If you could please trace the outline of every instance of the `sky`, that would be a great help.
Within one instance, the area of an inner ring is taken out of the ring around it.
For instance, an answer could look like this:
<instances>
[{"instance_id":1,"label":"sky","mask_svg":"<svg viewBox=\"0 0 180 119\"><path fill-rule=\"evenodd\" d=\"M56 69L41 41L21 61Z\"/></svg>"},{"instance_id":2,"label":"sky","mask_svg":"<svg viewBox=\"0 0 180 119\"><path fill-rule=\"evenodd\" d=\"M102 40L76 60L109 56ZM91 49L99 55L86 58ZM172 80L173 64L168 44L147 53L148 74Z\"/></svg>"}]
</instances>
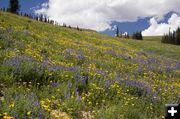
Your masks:
<instances>
[{"instance_id":1,"label":"sky","mask_svg":"<svg viewBox=\"0 0 180 119\"><path fill-rule=\"evenodd\" d=\"M110 35L114 35L118 26L122 33L128 32L130 34L137 31L142 31L143 36L151 36L162 35L169 32L169 28L172 31L176 29L180 24L180 0L65 0L20 0L21 7L20 11L30 13L42 14L62 24L64 23L75 27L78 26L83 28L92 29L102 33ZM0 7L8 7L8 0L0 0Z\"/></svg>"}]
</instances>

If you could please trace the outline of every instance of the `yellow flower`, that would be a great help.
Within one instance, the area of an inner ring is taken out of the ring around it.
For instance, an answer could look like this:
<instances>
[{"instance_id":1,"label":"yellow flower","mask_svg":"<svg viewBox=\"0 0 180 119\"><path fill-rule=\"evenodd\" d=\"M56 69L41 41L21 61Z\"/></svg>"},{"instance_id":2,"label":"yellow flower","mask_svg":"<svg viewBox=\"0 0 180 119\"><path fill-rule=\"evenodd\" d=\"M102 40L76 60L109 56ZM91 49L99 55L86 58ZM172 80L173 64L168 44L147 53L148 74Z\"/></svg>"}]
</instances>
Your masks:
<instances>
[{"instance_id":1,"label":"yellow flower","mask_svg":"<svg viewBox=\"0 0 180 119\"><path fill-rule=\"evenodd\" d=\"M88 104L91 105L93 103L89 101Z\"/></svg>"},{"instance_id":2,"label":"yellow flower","mask_svg":"<svg viewBox=\"0 0 180 119\"><path fill-rule=\"evenodd\" d=\"M41 105L45 104L45 101L40 101Z\"/></svg>"},{"instance_id":3,"label":"yellow flower","mask_svg":"<svg viewBox=\"0 0 180 119\"><path fill-rule=\"evenodd\" d=\"M31 115L31 111L28 111L27 114L29 117Z\"/></svg>"},{"instance_id":4,"label":"yellow flower","mask_svg":"<svg viewBox=\"0 0 180 119\"><path fill-rule=\"evenodd\" d=\"M46 101L47 103L51 103L51 99L50 101L47 97Z\"/></svg>"},{"instance_id":5,"label":"yellow flower","mask_svg":"<svg viewBox=\"0 0 180 119\"><path fill-rule=\"evenodd\" d=\"M52 99L55 99L55 96L52 96Z\"/></svg>"},{"instance_id":6,"label":"yellow flower","mask_svg":"<svg viewBox=\"0 0 180 119\"><path fill-rule=\"evenodd\" d=\"M9 116L5 116L7 115L3 116L3 119L13 119L13 117Z\"/></svg>"},{"instance_id":7,"label":"yellow flower","mask_svg":"<svg viewBox=\"0 0 180 119\"><path fill-rule=\"evenodd\" d=\"M61 112L57 110L52 110L51 113L51 118L54 119L71 119L69 116L69 114L68 116L66 112Z\"/></svg>"},{"instance_id":8,"label":"yellow flower","mask_svg":"<svg viewBox=\"0 0 180 119\"><path fill-rule=\"evenodd\" d=\"M9 105L9 108L14 108L14 103L13 103Z\"/></svg>"}]
</instances>

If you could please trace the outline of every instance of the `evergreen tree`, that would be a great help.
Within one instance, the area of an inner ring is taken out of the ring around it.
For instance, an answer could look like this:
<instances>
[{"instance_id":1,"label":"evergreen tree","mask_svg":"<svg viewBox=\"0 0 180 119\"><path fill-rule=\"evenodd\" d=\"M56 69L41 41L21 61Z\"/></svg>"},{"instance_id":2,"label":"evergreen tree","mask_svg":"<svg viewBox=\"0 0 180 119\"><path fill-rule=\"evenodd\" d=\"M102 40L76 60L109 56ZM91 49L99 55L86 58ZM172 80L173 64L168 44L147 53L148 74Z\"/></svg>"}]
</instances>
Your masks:
<instances>
[{"instance_id":1,"label":"evergreen tree","mask_svg":"<svg viewBox=\"0 0 180 119\"><path fill-rule=\"evenodd\" d=\"M39 20L39 21L43 22L43 15L40 15Z\"/></svg>"},{"instance_id":2,"label":"evergreen tree","mask_svg":"<svg viewBox=\"0 0 180 119\"><path fill-rule=\"evenodd\" d=\"M35 20L39 21L39 17L37 16L36 15Z\"/></svg>"},{"instance_id":3,"label":"evergreen tree","mask_svg":"<svg viewBox=\"0 0 180 119\"><path fill-rule=\"evenodd\" d=\"M17 0L10 0L9 3L9 12L13 13L18 14L18 12L20 8L19 1Z\"/></svg>"},{"instance_id":4,"label":"evergreen tree","mask_svg":"<svg viewBox=\"0 0 180 119\"><path fill-rule=\"evenodd\" d=\"M176 38L175 43L178 45L180 45L180 27L178 27L176 31L176 35L175 36Z\"/></svg>"},{"instance_id":5,"label":"evergreen tree","mask_svg":"<svg viewBox=\"0 0 180 119\"><path fill-rule=\"evenodd\" d=\"M66 25L67 24L63 23L63 27L66 27Z\"/></svg>"},{"instance_id":6,"label":"evergreen tree","mask_svg":"<svg viewBox=\"0 0 180 119\"><path fill-rule=\"evenodd\" d=\"M161 41L162 43L166 43L173 44L180 45L180 28L178 27L176 31L170 32L169 30L169 34L164 34L164 36L163 36Z\"/></svg>"},{"instance_id":7,"label":"evergreen tree","mask_svg":"<svg viewBox=\"0 0 180 119\"><path fill-rule=\"evenodd\" d=\"M46 17L45 16L44 22L47 22L48 21Z\"/></svg>"},{"instance_id":8,"label":"evergreen tree","mask_svg":"<svg viewBox=\"0 0 180 119\"><path fill-rule=\"evenodd\" d=\"M23 16L23 13L21 11L20 16Z\"/></svg>"},{"instance_id":9,"label":"evergreen tree","mask_svg":"<svg viewBox=\"0 0 180 119\"><path fill-rule=\"evenodd\" d=\"M3 7L2 10L3 12L7 12L8 10L8 8Z\"/></svg>"},{"instance_id":10,"label":"evergreen tree","mask_svg":"<svg viewBox=\"0 0 180 119\"><path fill-rule=\"evenodd\" d=\"M47 17L47 23L49 23L49 19Z\"/></svg>"},{"instance_id":11,"label":"evergreen tree","mask_svg":"<svg viewBox=\"0 0 180 119\"><path fill-rule=\"evenodd\" d=\"M77 25L77 30L80 30L78 26Z\"/></svg>"},{"instance_id":12,"label":"evergreen tree","mask_svg":"<svg viewBox=\"0 0 180 119\"><path fill-rule=\"evenodd\" d=\"M177 32L173 31L172 36L172 44L176 44L176 33Z\"/></svg>"},{"instance_id":13,"label":"evergreen tree","mask_svg":"<svg viewBox=\"0 0 180 119\"><path fill-rule=\"evenodd\" d=\"M116 37L119 37L119 29L117 25L116 33Z\"/></svg>"},{"instance_id":14,"label":"evergreen tree","mask_svg":"<svg viewBox=\"0 0 180 119\"><path fill-rule=\"evenodd\" d=\"M138 40L143 40L143 37L141 32L135 32L134 34L133 32L132 38Z\"/></svg>"}]
</instances>

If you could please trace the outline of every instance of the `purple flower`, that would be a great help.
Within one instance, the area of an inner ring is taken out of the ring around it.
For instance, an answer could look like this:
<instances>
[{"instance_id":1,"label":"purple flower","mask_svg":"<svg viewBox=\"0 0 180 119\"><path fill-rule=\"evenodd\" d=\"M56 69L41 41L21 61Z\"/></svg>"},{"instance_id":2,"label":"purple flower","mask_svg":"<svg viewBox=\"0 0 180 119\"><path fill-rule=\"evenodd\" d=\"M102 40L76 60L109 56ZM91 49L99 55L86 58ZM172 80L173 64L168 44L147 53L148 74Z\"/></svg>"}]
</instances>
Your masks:
<instances>
[{"instance_id":1,"label":"purple flower","mask_svg":"<svg viewBox=\"0 0 180 119\"><path fill-rule=\"evenodd\" d=\"M18 119L18 113L16 112L14 112L14 119Z\"/></svg>"},{"instance_id":2,"label":"purple flower","mask_svg":"<svg viewBox=\"0 0 180 119\"><path fill-rule=\"evenodd\" d=\"M96 71L99 75L100 74L104 76L106 74L105 71L97 69Z\"/></svg>"},{"instance_id":3,"label":"purple flower","mask_svg":"<svg viewBox=\"0 0 180 119\"><path fill-rule=\"evenodd\" d=\"M148 63L157 63L158 65L159 62L157 58L150 58L146 61L148 61Z\"/></svg>"},{"instance_id":4,"label":"purple flower","mask_svg":"<svg viewBox=\"0 0 180 119\"><path fill-rule=\"evenodd\" d=\"M175 68L179 70L180 68L180 62L177 62Z\"/></svg>"},{"instance_id":5,"label":"purple flower","mask_svg":"<svg viewBox=\"0 0 180 119\"><path fill-rule=\"evenodd\" d=\"M6 27L6 31L9 33L13 32L13 31L12 27L8 27L7 29Z\"/></svg>"},{"instance_id":6,"label":"purple flower","mask_svg":"<svg viewBox=\"0 0 180 119\"><path fill-rule=\"evenodd\" d=\"M111 80L106 80L105 83L105 87L108 88L112 85L113 81Z\"/></svg>"},{"instance_id":7,"label":"purple flower","mask_svg":"<svg viewBox=\"0 0 180 119\"><path fill-rule=\"evenodd\" d=\"M110 51L110 52L112 56L116 56L116 52L113 50Z\"/></svg>"},{"instance_id":8,"label":"purple flower","mask_svg":"<svg viewBox=\"0 0 180 119\"><path fill-rule=\"evenodd\" d=\"M54 87L54 88L59 86L59 83L58 82L55 82L51 83L51 86Z\"/></svg>"},{"instance_id":9,"label":"purple flower","mask_svg":"<svg viewBox=\"0 0 180 119\"><path fill-rule=\"evenodd\" d=\"M119 73L116 73L116 80L120 82L121 78Z\"/></svg>"},{"instance_id":10,"label":"purple flower","mask_svg":"<svg viewBox=\"0 0 180 119\"><path fill-rule=\"evenodd\" d=\"M87 85L88 83L88 76L82 76L80 79L80 80L83 85Z\"/></svg>"},{"instance_id":11,"label":"purple flower","mask_svg":"<svg viewBox=\"0 0 180 119\"><path fill-rule=\"evenodd\" d=\"M85 56L84 58L84 52L81 51L80 53L79 51L78 60L84 60Z\"/></svg>"},{"instance_id":12,"label":"purple flower","mask_svg":"<svg viewBox=\"0 0 180 119\"><path fill-rule=\"evenodd\" d=\"M72 83L69 79L67 86L68 86L68 90L69 89L72 87Z\"/></svg>"},{"instance_id":13,"label":"purple flower","mask_svg":"<svg viewBox=\"0 0 180 119\"><path fill-rule=\"evenodd\" d=\"M130 80L125 80L121 81L123 82L128 86L137 87L135 88L139 89L143 91L144 89L145 92L143 93L151 94L152 92L152 91L151 87L146 84L146 83L138 81Z\"/></svg>"},{"instance_id":14,"label":"purple flower","mask_svg":"<svg viewBox=\"0 0 180 119\"><path fill-rule=\"evenodd\" d=\"M14 74L19 74L21 69L23 68L21 67L23 63L27 62L28 63L34 64L38 64L38 62L32 58L31 57L23 56L15 56L17 57L13 57L4 61L3 64L5 66L11 67L15 69L13 70Z\"/></svg>"},{"instance_id":15,"label":"purple flower","mask_svg":"<svg viewBox=\"0 0 180 119\"><path fill-rule=\"evenodd\" d=\"M66 49L65 52L65 54L73 54L74 52L74 50L72 49Z\"/></svg>"},{"instance_id":16,"label":"purple flower","mask_svg":"<svg viewBox=\"0 0 180 119\"><path fill-rule=\"evenodd\" d=\"M63 66L57 65L59 66L55 65L51 65L53 66L48 66L48 70L51 72L56 72L61 70L65 70L65 67Z\"/></svg>"},{"instance_id":17,"label":"purple flower","mask_svg":"<svg viewBox=\"0 0 180 119\"><path fill-rule=\"evenodd\" d=\"M154 93L152 96L152 100L154 103L158 101L158 97L157 93Z\"/></svg>"},{"instance_id":18,"label":"purple flower","mask_svg":"<svg viewBox=\"0 0 180 119\"><path fill-rule=\"evenodd\" d=\"M79 94L78 89L76 89L75 92L77 102L81 102L81 100L82 100L80 95Z\"/></svg>"},{"instance_id":19,"label":"purple flower","mask_svg":"<svg viewBox=\"0 0 180 119\"><path fill-rule=\"evenodd\" d=\"M33 102L32 106L37 107L39 107L40 106L39 101L35 101L37 102Z\"/></svg>"},{"instance_id":20,"label":"purple flower","mask_svg":"<svg viewBox=\"0 0 180 119\"><path fill-rule=\"evenodd\" d=\"M77 70L77 68L75 67L70 67L66 69L71 72L76 72Z\"/></svg>"},{"instance_id":21,"label":"purple flower","mask_svg":"<svg viewBox=\"0 0 180 119\"><path fill-rule=\"evenodd\" d=\"M44 119L44 116L42 112L39 112L38 117L38 119Z\"/></svg>"}]
</instances>

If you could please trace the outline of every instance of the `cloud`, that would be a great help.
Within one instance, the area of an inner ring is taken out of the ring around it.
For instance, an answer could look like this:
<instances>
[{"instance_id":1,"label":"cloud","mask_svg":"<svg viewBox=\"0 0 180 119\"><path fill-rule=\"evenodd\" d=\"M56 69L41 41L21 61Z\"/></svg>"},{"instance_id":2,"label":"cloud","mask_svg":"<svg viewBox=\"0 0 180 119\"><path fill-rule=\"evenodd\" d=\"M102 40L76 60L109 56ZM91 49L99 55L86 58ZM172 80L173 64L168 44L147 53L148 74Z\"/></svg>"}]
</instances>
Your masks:
<instances>
[{"instance_id":1,"label":"cloud","mask_svg":"<svg viewBox=\"0 0 180 119\"><path fill-rule=\"evenodd\" d=\"M159 19L163 18L164 15L171 11L173 11L179 13L180 11L180 0L135 0L83 0L49 0L47 3L43 3L40 9L38 9L34 12L41 14L43 14L47 16L51 19L55 20L62 24L63 23L65 23L72 26L76 26L78 25L80 27L93 29L99 31L103 31L107 29L111 29L111 23L115 21L118 22L130 21L135 21L139 19L139 18L152 17L156 17Z\"/></svg>"},{"instance_id":2,"label":"cloud","mask_svg":"<svg viewBox=\"0 0 180 119\"><path fill-rule=\"evenodd\" d=\"M179 16L176 14L171 14L173 15L169 18L168 23L158 23L158 20L155 18L151 18L150 21L150 27L143 31L142 34L144 36L153 36L162 35L169 32L169 29L172 31L176 30L179 25L180 28L180 16Z\"/></svg>"}]
</instances>

